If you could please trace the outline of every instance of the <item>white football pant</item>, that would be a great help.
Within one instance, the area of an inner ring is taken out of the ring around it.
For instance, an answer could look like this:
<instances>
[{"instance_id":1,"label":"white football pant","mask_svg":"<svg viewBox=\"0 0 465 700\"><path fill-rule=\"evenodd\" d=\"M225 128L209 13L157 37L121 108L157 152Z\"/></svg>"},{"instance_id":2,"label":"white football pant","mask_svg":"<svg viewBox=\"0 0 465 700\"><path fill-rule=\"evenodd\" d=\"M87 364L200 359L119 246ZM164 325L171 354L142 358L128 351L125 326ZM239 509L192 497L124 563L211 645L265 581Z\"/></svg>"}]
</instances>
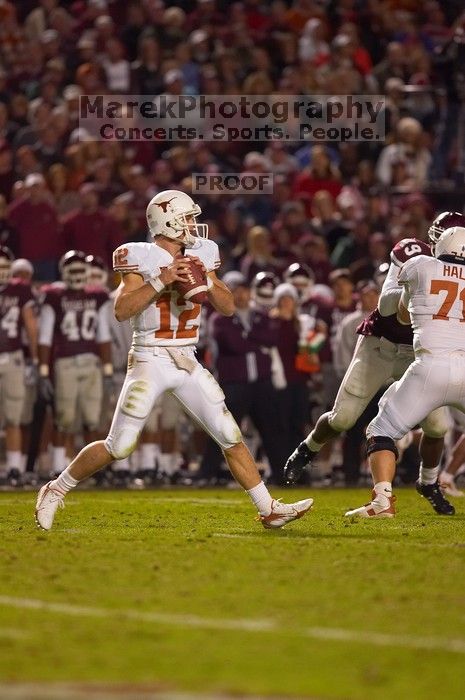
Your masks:
<instances>
[{"instance_id":1,"label":"white football pant","mask_svg":"<svg viewBox=\"0 0 465 700\"><path fill-rule=\"evenodd\" d=\"M403 377L388 388L380 401L378 414L369 425L367 429L367 437L378 436L389 437L395 440L399 439L419 423L424 428L425 417L444 406L452 406L465 413L465 350L464 351L446 352L440 355L423 355L410 366Z\"/></svg>"},{"instance_id":2,"label":"white football pant","mask_svg":"<svg viewBox=\"0 0 465 700\"><path fill-rule=\"evenodd\" d=\"M194 345L175 349L186 358L189 369L180 369L169 354L169 349L162 347L140 348L130 351L128 361L128 370L118 402L108 436L105 441L105 446L115 459L125 458L135 449L141 432L156 400L166 391L171 392L190 416L217 442L222 449L227 449L242 441L240 429L224 403L224 394L214 377L196 360Z\"/></svg>"},{"instance_id":3,"label":"white football pant","mask_svg":"<svg viewBox=\"0 0 465 700\"><path fill-rule=\"evenodd\" d=\"M376 393L394 379L400 379L415 359L412 346L407 345L395 344L383 338L378 338L370 336L359 336L352 360L345 374L341 384L328 420L331 427L338 432L348 431L354 425ZM426 435L430 437L443 437L450 426L446 409L440 409L433 415L428 417L422 422L422 427Z\"/></svg>"}]
</instances>

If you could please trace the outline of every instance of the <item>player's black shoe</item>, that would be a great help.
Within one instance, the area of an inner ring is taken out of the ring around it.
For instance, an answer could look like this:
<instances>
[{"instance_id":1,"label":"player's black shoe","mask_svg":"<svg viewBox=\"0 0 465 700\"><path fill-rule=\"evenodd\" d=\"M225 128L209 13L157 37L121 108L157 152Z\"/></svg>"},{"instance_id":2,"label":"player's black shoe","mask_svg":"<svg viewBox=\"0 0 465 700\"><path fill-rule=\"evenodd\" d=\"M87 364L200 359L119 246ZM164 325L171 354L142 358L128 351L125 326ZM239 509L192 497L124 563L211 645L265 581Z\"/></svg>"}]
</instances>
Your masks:
<instances>
[{"instance_id":1,"label":"player's black shoe","mask_svg":"<svg viewBox=\"0 0 465 700\"><path fill-rule=\"evenodd\" d=\"M10 486L14 487L18 487L23 485L23 478L21 473L17 468L13 468L8 471L7 481Z\"/></svg>"},{"instance_id":2,"label":"player's black shoe","mask_svg":"<svg viewBox=\"0 0 465 700\"><path fill-rule=\"evenodd\" d=\"M301 477L306 467L310 466L315 453L312 452L308 447L305 442L301 442L288 459L284 468L284 483L287 485L295 484Z\"/></svg>"},{"instance_id":3,"label":"player's black shoe","mask_svg":"<svg viewBox=\"0 0 465 700\"><path fill-rule=\"evenodd\" d=\"M423 484L418 480L416 483L416 489L419 494L427 499L438 514L445 515L455 515L455 507L444 497L437 480L434 484L428 485Z\"/></svg>"}]
</instances>

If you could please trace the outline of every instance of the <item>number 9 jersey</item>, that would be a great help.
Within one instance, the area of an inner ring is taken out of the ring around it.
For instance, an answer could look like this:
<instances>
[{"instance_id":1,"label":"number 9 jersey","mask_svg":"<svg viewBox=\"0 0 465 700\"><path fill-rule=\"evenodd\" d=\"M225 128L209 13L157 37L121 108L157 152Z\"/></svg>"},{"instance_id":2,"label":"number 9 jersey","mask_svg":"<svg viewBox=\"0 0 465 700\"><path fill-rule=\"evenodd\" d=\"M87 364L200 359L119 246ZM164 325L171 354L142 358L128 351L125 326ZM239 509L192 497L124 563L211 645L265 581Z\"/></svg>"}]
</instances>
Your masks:
<instances>
[{"instance_id":1,"label":"number 9 jersey","mask_svg":"<svg viewBox=\"0 0 465 700\"><path fill-rule=\"evenodd\" d=\"M166 347L192 345L198 343L201 305L184 299L172 285L168 285L156 300L140 313L130 319L133 332L133 347L141 347L162 346ZM115 250L113 256L113 269L122 274L135 273L141 276L146 283L150 278L159 276L161 268L171 265L174 259L170 253L155 243L128 243ZM197 238L192 248L186 249L186 254L198 257L204 263L207 273L217 269L221 263L217 243L208 239Z\"/></svg>"}]
</instances>

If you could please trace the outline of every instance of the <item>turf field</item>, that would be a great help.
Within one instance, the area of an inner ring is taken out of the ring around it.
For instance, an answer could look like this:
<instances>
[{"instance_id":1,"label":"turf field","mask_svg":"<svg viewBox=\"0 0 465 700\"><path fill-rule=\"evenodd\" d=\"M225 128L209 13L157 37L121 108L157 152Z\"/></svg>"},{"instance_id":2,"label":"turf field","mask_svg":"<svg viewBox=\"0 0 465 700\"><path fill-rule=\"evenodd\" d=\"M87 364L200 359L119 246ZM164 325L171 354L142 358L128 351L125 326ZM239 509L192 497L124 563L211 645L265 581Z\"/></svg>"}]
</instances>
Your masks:
<instances>
[{"instance_id":1,"label":"turf field","mask_svg":"<svg viewBox=\"0 0 465 700\"><path fill-rule=\"evenodd\" d=\"M173 490L150 492L103 492L77 491L67 497L65 510L57 513L56 528L47 534L36 530L33 519L34 493L0 493L0 697L7 698L5 682L15 681L43 683L71 681L122 684L135 690L135 698L145 689L190 693L195 697L228 696L371 699L464 698L465 653L465 505L456 499L457 515L452 518L437 517L426 502L409 489L398 490L398 517L391 521L348 522L341 517L345 509L367 501L368 491L314 491L315 503L312 514L280 531L265 531L254 519L254 512L247 498L238 491ZM307 492L284 491L277 494L293 501Z\"/></svg>"}]
</instances>

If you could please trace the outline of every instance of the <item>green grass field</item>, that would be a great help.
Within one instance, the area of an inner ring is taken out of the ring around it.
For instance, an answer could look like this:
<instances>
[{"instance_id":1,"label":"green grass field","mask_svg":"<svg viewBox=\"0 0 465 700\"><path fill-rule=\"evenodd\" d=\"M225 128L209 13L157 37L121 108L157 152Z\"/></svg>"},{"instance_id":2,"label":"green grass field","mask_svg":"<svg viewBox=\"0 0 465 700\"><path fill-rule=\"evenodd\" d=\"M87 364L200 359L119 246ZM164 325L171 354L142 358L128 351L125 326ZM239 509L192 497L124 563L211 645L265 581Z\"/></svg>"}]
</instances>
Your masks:
<instances>
[{"instance_id":1,"label":"green grass field","mask_svg":"<svg viewBox=\"0 0 465 700\"><path fill-rule=\"evenodd\" d=\"M101 682L108 686L130 683L133 689L151 687L169 692L188 691L204 698L211 694L316 698L372 699L463 698L465 658L465 505L456 500L457 514L451 518L436 516L426 502L410 489L398 490L398 516L392 520L348 522L341 516L346 508L366 502L368 491L314 490L315 504L311 514L281 531L266 531L256 522L249 499L238 491L197 491L176 489L151 492L104 492L76 491L67 497L65 510L58 512L55 529L46 534L37 530L33 519L34 493L0 493L0 697L6 697L6 682ZM304 496L304 491L283 491L276 494L292 501Z\"/></svg>"}]
</instances>

